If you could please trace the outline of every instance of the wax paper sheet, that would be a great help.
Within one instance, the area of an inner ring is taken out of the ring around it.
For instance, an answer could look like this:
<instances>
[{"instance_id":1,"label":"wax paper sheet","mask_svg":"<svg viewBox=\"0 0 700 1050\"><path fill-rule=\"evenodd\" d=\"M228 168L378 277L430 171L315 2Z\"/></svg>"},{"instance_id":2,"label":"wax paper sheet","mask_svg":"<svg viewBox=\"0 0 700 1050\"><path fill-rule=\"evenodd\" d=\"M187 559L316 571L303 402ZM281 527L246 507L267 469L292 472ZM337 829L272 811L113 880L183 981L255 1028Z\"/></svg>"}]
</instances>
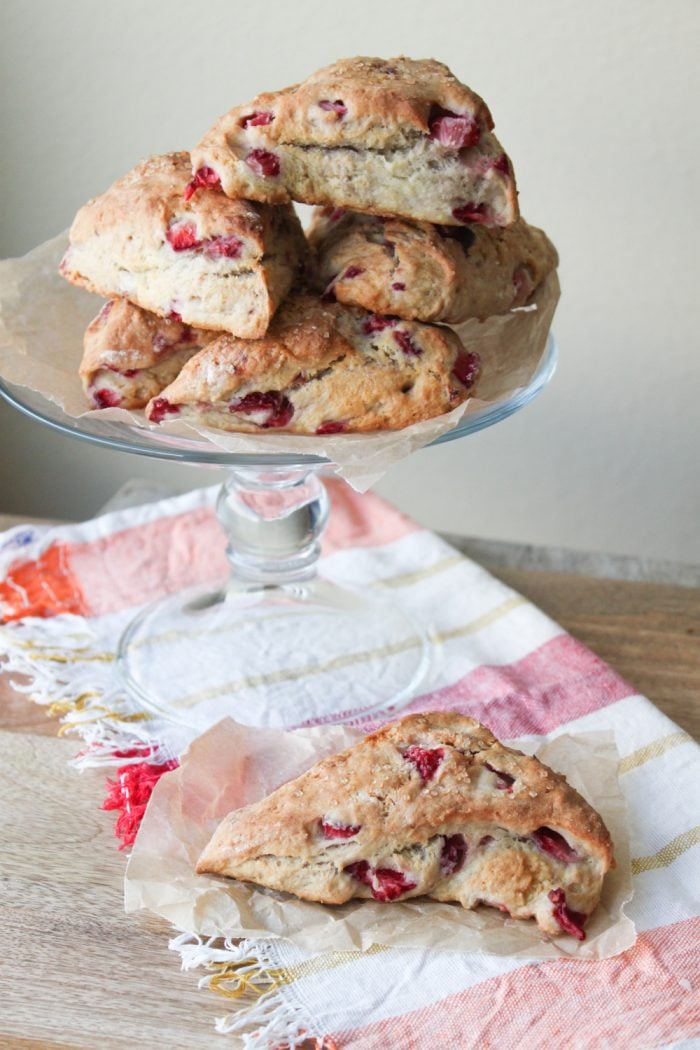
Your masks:
<instances>
[{"instance_id":1,"label":"wax paper sheet","mask_svg":"<svg viewBox=\"0 0 700 1050\"><path fill-rule=\"evenodd\" d=\"M587 938L582 944L569 937L547 938L534 923L507 919L489 907L468 911L459 906L418 898L390 904L358 899L336 908L299 900L293 896L218 877L194 874L196 860L222 818L233 809L255 802L325 757L354 743L362 734L341 725L288 732L242 726L227 717L194 741L183 755L180 768L162 777L152 797L126 871L125 910L148 909L185 931L206 936L285 938L312 951L367 949L373 945L467 951L535 958L570 956L586 959L611 957L634 944L635 928L622 909L632 895L625 803L617 779L618 755L611 732L561 736L541 744L535 753L544 762L563 774L600 813L613 837L617 867L606 876L601 902L586 926ZM522 751L534 752L532 743L527 740L516 742Z\"/></svg>"}]
</instances>

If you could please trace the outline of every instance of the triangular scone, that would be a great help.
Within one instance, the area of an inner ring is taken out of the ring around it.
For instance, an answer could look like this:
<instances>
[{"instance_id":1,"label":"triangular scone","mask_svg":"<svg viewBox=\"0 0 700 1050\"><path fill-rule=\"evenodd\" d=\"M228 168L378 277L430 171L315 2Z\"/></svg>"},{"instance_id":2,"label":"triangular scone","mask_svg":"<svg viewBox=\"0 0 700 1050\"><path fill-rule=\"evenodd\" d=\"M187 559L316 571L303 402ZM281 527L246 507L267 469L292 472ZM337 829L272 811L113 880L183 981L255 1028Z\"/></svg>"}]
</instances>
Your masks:
<instances>
[{"instance_id":1,"label":"triangular scone","mask_svg":"<svg viewBox=\"0 0 700 1050\"><path fill-rule=\"evenodd\" d=\"M342 60L320 70L301 83L280 91L264 94L222 116L192 152L195 187L221 185L226 195L276 203L297 201L338 206L447 224L479 222L488 225L507 225L518 217L517 195L511 164L492 131L493 122L484 101L455 77L446 66L434 60L360 57Z\"/></svg>"},{"instance_id":2,"label":"triangular scone","mask_svg":"<svg viewBox=\"0 0 700 1050\"><path fill-rule=\"evenodd\" d=\"M161 318L134 305L124 298L108 301L86 330L80 376L86 394L95 408L120 407L128 409L142 408L177 376L187 360L217 337L219 333L196 329L182 323L177 317Z\"/></svg>"},{"instance_id":3,"label":"triangular scone","mask_svg":"<svg viewBox=\"0 0 700 1050\"><path fill-rule=\"evenodd\" d=\"M198 860L197 871L225 875L327 904L340 904L359 896L388 902L424 894L442 901L457 901L469 909L483 902L519 918L535 918L543 931L554 936L564 932L583 940L583 924L598 902L604 875L614 863L611 839L600 817L564 779L536 759L504 746L480 723L455 713L439 712L408 716L377 731L344 752L325 759L260 802L227 815Z\"/></svg>"},{"instance_id":4,"label":"triangular scone","mask_svg":"<svg viewBox=\"0 0 700 1050\"><path fill-rule=\"evenodd\" d=\"M291 206L278 207L232 199L213 189L192 197L188 190L191 171L189 154L182 152L148 158L79 210L70 228L70 246L59 269L67 280L109 298L121 296L165 318L175 312L184 323L204 329L234 332L245 339L263 336L276 309L297 278L306 253L306 244L301 226Z\"/></svg>"},{"instance_id":5,"label":"triangular scone","mask_svg":"<svg viewBox=\"0 0 700 1050\"><path fill-rule=\"evenodd\" d=\"M448 328L389 318L306 295L291 296L281 307L264 339L249 341L223 335L187 363L175 381L147 406L146 415L155 424L175 417L218 429L253 432L277 428L301 434L327 434L395 429L448 412L466 399L472 391L479 369L479 355L465 351L457 335Z\"/></svg>"},{"instance_id":6,"label":"triangular scone","mask_svg":"<svg viewBox=\"0 0 700 1050\"><path fill-rule=\"evenodd\" d=\"M520 219L505 228L441 226L331 208L317 208L307 235L316 257L315 287L341 302L381 313L430 322L460 324L471 318L484 319L525 305L543 280L558 264L557 252L545 233Z\"/></svg>"}]
</instances>

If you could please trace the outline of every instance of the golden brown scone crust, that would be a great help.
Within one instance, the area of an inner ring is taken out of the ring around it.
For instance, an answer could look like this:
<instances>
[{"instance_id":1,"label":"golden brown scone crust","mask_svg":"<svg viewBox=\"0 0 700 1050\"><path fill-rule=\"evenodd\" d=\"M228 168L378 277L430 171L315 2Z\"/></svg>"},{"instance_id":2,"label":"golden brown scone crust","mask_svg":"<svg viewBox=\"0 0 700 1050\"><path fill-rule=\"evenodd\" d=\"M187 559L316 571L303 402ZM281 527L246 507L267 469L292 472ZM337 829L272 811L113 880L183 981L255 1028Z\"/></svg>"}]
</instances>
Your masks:
<instances>
[{"instance_id":1,"label":"golden brown scone crust","mask_svg":"<svg viewBox=\"0 0 700 1050\"><path fill-rule=\"evenodd\" d=\"M284 302L264 339L249 342L223 335L188 362L176 380L145 411L152 422L177 417L221 429L255 432L273 428L304 434L398 429L451 410L469 396L478 370L478 357L467 354L455 333L446 328L386 318L307 295L297 295Z\"/></svg>"},{"instance_id":2,"label":"golden brown scone crust","mask_svg":"<svg viewBox=\"0 0 700 1050\"><path fill-rule=\"evenodd\" d=\"M520 918L535 917L542 930L555 935L566 931L569 918L578 931L599 900L603 877L614 863L611 839L600 817L562 777L535 759L502 745L482 724L453 712L413 714L380 729L344 752L326 759L259 802L227 815L198 860L197 871L226 875L329 904L339 904L358 896L387 900L426 894L441 900L458 900L468 909L483 901Z\"/></svg>"},{"instance_id":3,"label":"golden brown scone crust","mask_svg":"<svg viewBox=\"0 0 700 1050\"><path fill-rule=\"evenodd\" d=\"M245 105L235 107L216 122L192 152L193 170L205 169L216 173L226 194L275 203L297 200L308 203L333 205L448 224L477 220L488 225L506 225L518 218L517 194L511 165L492 131L493 121L483 100L455 78L446 66L433 60L415 60L401 56L387 60L368 56L344 59L320 70L301 83L277 92L261 94ZM474 213L472 220L462 216L465 209Z\"/></svg>"},{"instance_id":4,"label":"golden brown scone crust","mask_svg":"<svg viewBox=\"0 0 700 1050\"><path fill-rule=\"evenodd\" d=\"M231 200L214 188L185 197L191 175L189 155L183 152L148 158L79 210L70 230L70 247L61 265L61 274L73 283L109 298L121 296L165 318L174 310L187 324L206 329L235 332L248 339L263 336L277 307L289 291L305 258L306 244L298 219L289 205L278 208L243 200Z\"/></svg>"},{"instance_id":5,"label":"golden brown scone crust","mask_svg":"<svg viewBox=\"0 0 700 1050\"><path fill-rule=\"evenodd\" d=\"M483 319L525 305L546 276L558 265L558 254L544 232L519 219L506 228L468 227L440 227L430 224L327 208L316 208L307 235L315 254L315 282L317 290L334 295L338 301L377 312L417 320L459 324L471 318Z\"/></svg>"},{"instance_id":6,"label":"golden brown scone crust","mask_svg":"<svg viewBox=\"0 0 700 1050\"><path fill-rule=\"evenodd\" d=\"M186 361L216 338L219 333L195 329L174 318L162 318L123 299L108 301L87 328L84 338L84 351L79 371L84 391L95 408L118 407L129 409L142 408L166 386L173 381Z\"/></svg>"}]
</instances>

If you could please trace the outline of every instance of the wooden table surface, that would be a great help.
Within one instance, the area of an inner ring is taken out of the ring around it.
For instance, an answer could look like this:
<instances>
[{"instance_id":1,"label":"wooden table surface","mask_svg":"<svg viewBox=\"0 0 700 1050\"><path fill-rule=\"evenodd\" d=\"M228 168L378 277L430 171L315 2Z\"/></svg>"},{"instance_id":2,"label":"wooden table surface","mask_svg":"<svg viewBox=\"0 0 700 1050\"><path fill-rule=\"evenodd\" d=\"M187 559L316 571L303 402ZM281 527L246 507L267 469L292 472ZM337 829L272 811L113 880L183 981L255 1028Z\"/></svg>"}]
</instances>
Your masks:
<instances>
[{"instance_id":1,"label":"wooden table surface","mask_svg":"<svg viewBox=\"0 0 700 1050\"><path fill-rule=\"evenodd\" d=\"M212 1022L231 1005L210 991L196 989L199 972L181 974L177 956L166 949L171 927L156 918L124 914L122 904L123 855L118 852L112 832L114 816L97 808L103 794L104 774L88 771L79 776L67 764L78 742L56 738L56 723L0 678L0 789L3 798L2 817L3 920L0 927L0 1046L9 1050L52 1050L58 1048L208 1047L222 1045ZM693 588L491 567L490 571L523 594L594 651L683 728L700 738L700 590ZM14 523L0 515L0 530Z\"/></svg>"}]
</instances>

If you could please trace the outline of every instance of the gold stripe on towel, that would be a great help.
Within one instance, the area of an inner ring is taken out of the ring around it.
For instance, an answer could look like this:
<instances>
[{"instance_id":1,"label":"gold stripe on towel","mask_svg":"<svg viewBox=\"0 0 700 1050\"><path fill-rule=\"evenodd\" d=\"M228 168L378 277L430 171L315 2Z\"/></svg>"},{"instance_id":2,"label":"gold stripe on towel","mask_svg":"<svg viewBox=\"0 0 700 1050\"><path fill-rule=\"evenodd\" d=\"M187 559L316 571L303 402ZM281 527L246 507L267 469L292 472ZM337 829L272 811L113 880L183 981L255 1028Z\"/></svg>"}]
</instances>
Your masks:
<instances>
[{"instance_id":1,"label":"gold stripe on towel","mask_svg":"<svg viewBox=\"0 0 700 1050\"><path fill-rule=\"evenodd\" d=\"M628 755L620 761L619 771L621 776L638 767L650 760L659 757L669 750L693 739L684 731L679 731L653 741Z\"/></svg>"},{"instance_id":2,"label":"gold stripe on towel","mask_svg":"<svg viewBox=\"0 0 700 1050\"><path fill-rule=\"evenodd\" d=\"M426 568L374 581L372 586L379 588L388 588L408 586L445 571L466 561L461 555L452 555Z\"/></svg>"},{"instance_id":3,"label":"gold stripe on towel","mask_svg":"<svg viewBox=\"0 0 700 1050\"><path fill-rule=\"evenodd\" d=\"M421 639L414 636L390 646L386 646L371 650L339 656L324 662L319 662L316 666L296 669L282 669L242 678L192 694L177 701L177 707L186 708L221 695L230 695L246 688L251 688L291 681L361 663L376 658L394 655L420 645ZM515 608L527 603L526 599L519 595L514 595L498 606L467 624L448 630L432 634L431 639L435 642L444 642L475 633L497 621Z\"/></svg>"},{"instance_id":4,"label":"gold stripe on towel","mask_svg":"<svg viewBox=\"0 0 700 1050\"><path fill-rule=\"evenodd\" d=\"M631 864L632 873L636 874L668 866L685 852L700 842L700 825L699 825L677 836L655 854L645 857L632 859Z\"/></svg>"}]
</instances>

